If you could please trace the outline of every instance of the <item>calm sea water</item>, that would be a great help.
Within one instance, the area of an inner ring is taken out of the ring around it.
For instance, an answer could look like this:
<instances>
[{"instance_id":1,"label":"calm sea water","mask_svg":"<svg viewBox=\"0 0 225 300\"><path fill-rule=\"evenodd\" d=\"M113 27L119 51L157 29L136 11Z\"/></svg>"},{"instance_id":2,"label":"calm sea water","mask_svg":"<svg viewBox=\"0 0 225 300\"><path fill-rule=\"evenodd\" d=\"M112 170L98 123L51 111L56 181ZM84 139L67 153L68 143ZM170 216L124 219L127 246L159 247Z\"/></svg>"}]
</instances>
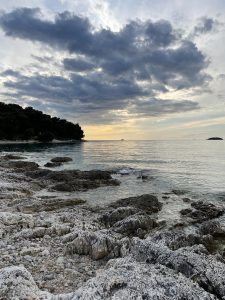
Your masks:
<instances>
[{"instance_id":1,"label":"calm sea water","mask_svg":"<svg viewBox=\"0 0 225 300\"><path fill-rule=\"evenodd\" d=\"M37 162L42 166L53 157L58 156L68 156L73 158L73 162L65 164L62 168L83 170L100 169L104 170L111 169L119 172L124 169L129 171L131 175L125 176L120 176L123 183L123 188L116 193L123 193L123 196L147 192L154 190L168 191L172 189L178 189L187 191L196 194L215 194L225 198L225 141L90 141L68 145L0 145L0 152L11 152L22 153L29 160ZM141 172L150 176L151 180L142 184L136 178ZM96 197L101 196L97 193Z\"/></svg>"}]
</instances>

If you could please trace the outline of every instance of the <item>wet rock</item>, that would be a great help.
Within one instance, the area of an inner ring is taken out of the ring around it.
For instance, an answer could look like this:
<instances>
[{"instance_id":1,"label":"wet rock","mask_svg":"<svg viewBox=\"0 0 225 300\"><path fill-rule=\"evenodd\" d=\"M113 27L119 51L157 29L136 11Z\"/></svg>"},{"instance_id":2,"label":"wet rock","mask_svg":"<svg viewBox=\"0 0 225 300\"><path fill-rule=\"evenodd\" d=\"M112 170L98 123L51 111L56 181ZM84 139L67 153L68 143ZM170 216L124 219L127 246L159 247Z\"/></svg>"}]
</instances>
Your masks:
<instances>
[{"instance_id":1,"label":"wet rock","mask_svg":"<svg viewBox=\"0 0 225 300\"><path fill-rule=\"evenodd\" d=\"M210 221L203 222L200 227L200 232L205 235L208 234L209 234L215 237L222 236L224 236L225 238L225 228L221 225L219 221L214 220L210 220Z\"/></svg>"},{"instance_id":2,"label":"wet rock","mask_svg":"<svg viewBox=\"0 0 225 300\"><path fill-rule=\"evenodd\" d=\"M131 197L119 200L110 205L115 208L128 206L130 207L134 207L139 210L145 211L145 212L150 214L158 212L162 209L162 203L158 201L157 197L153 195L147 194L139 196Z\"/></svg>"},{"instance_id":3,"label":"wet rock","mask_svg":"<svg viewBox=\"0 0 225 300\"><path fill-rule=\"evenodd\" d=\"M90 179L82 180L78 179L74 180L74 178L72 181L68 182L60 183L53 186L52 189L56 191L65 192L84 191L86 191L90 189L95 189L102 186L109 186L107 185L117 186L120 184L118 180L114 179L106 180L88 180Z\"/></svg>"},{"instance_id":4,"label":"wet rock","mask_svg":"<svg viewBox=\"0 0 225 300\"><path fill-rule=\"evenodd\" d=\"M25 213L30 213L46 211L52 211L68 207L72 207L78 205L80 205L86 203L86 201L81 199L72 198L64 199L53 198L51 199L46 199L41 201L41 200L30 202L32 203L25 205L27 204L18 205L17 208L18 211L21 211Z\"/></svg>"},{"instance_id":5,"label":"wet rock","mask_svg":"<svg viewBox=\"0 0 225 300\"><path fill-rule=\"evenodd\" d=\"M115 225L111 228L115 231L119 233L128 235L139 236L141 232L141 236L145 232L141 231L140 233L140 229L147 231L151 230L157 226L156 220L152 218L147 215L132 215L114 224Z\"/></svg>"},{"instance_id":6,"label":"wet rock","mask_svg":"<svg viewBox=\"0 0 225 300\"><path fill-rule=\"evenodd\" d=\"M10 161L8 164L8 166L9 168L13 168L17 170L17 171L24 172L29 171L36 170L40 167L39 166L38 164L34 162L24 161Z\"/></svg>"},{"instance_id":7,"label":"wet rock","mask_svg":"<svg viewBox=\"0 0 225 300\"><path fill-rule=\"evenodd\" d=\"M173 193L178 196L183 195L187 193L187 191L174 189L173 188L172 193Z\"/></svg>"},{"instance_id":8,"label":"wet rock","mask_svg":"<svg viewBox=\"0 0 225 300\"><path fill-rule=\"evenodd\" d=\"M43 169L37 169L39 170L31 171L26 172L26 175L31 178L34 179L45 178L53 172L54 171Z\"/></svg>"},{"instance_id":9,"label":"wet rock","mask_svg":"<svg viewBox=\"0 0 225 300\"><path fill-rule=\"evenodd\" d=\"M183 200L182 198L183 202L187 203L191 203L191 199L189 198L183 198Z\"/></svg>"},{"instance_id":10,"label":"wet rock","mask_svg":"<svg viewBox=\"0 0 225 300\"><path fill-rule=\"evenodd\" d=\"M209 202L197 201L192 203L191 204L191 208L182 210L181 211L180 213L185 216L193 219L195 223L196 222L201 222L215 218L216 218L224 214L224 207L217 206Z\"/></svg>"},{"instance_id":11,"label":"wet rock","mask_svg":"<svg viewBox=\"0 0 225 300\"><path fill-rule=\"evenodd\" d=\"M116 223L117 222L124 219L125 218L134 214L137 212L136 208L132 207L120 207L104 214L99 220L105 224L105 226L109 227Z\"/></svg>"},{"instance_id":12,"label":"wet rock","mask_svg":"<svg viewBox=\"0 0 225 300\"><path fill-rule=\"evenodd\" d=\"M56 163L63 163L72 161L73 159L69 157L56 157L52 159L51 158L51 162Z\"/></svg>"},{"instance_id":13,"label":"wet rock","mask_svg":"<svg viewBox=\"0 0 225 300\"><path fill-rule=\"evenodd\" d=\"M10 154L8 154L2 157L7 160L20 160L24 159L24 157L16 155Z\"/></svg>"},{"instance_id":14,"label":"wet rock","mask_svg":"<svg viewBox=\"0 0 225 300\"><path fill-rule=\"evenodd\" d=\"M183 275L163 266L157 265L150 265L142 263L138 263L130 258L126 258L122 259L117 259L109 262L107 269L101 272L94 278L85 283L83 286L74 293L74 299L87 300L92 300L97 299L102 300L109 299L143 299L178 300L182 299L191 300L195 299L216 300L216 297L208 293L190 280L187 280Z\"/></svg>"},{"instance_id":15,"label":"wet rock","mask_svg":"<svg viewBox=\"0 0 225 300\"><path fill-rule=\"evenodd\" d=\"M53 168L58 167L62 165L62 162L49 162L45 164L44 167Z\"/></svg>"}]
</instances>

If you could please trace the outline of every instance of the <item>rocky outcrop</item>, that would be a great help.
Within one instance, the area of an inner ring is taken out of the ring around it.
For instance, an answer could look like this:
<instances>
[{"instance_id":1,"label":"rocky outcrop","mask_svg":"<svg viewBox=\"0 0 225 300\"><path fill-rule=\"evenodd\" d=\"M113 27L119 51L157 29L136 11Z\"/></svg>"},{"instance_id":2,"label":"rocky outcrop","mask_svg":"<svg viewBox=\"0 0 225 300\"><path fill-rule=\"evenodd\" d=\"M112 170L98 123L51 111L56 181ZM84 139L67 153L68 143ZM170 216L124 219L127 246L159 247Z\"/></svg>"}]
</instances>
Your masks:
<instances>
[{"instance_id":1,"label":"rocky outcrop","mask_svg":"<svg viewBox=\"0 0 225 300\"><path fill-rule=\"evenodd\" d=\"M31 275L24 267L13 266L11 267L7 267L0 270L0 299L5 299L3 300L9 299L13 300L28 299L36 300L45 299L50 299L50 294L46 292L41 292L38 288Z\"/></svg>"},{"instance_id":2,"label":"rocky outcrop","mask_svg":"<svg viewBox=\"0 0 225 300\"><path fill-rule=\"evenodd\" d=\"M217 260L216 257L205 254L200 252L196 254L196 247L186 247L173 251L168 248L162 244L157 244L150 239L143 240L135 239L132 249L132 253L136 260L149 263L150 264L159 264L182 274L187 278L188 278L187 282L191 281L197 283L201 288L214 295L219 299L223 299L225 295L225 264Z\"/></svg>"},{"instance_id":3,"label":"rocky outcrop","mask_svg":"<svg viewBox=\"0 0 225 300\"><path fill-rule=\"evenodd\" d=\"M135 261L129 258L122 259L118 259L110 262L107 269L101 272L94 278L90 280L74 293L72 299L88 300L101 299L151 299L170 300L168 299L178 300L182 299L191 300L196 299L215 300L216 297L205 291L192 281L187 281L183 275L161 265L150 265Z\"/></svg>"},{"instance_id":4,"label":"rocky outcrop","mask_svg":"<svg viewBox=\"0 0 225 300\"><path fill-rule=\"evenodd\" d=\"M112 179L111 172L105 171L93 170L93 171L65 170L61 171L41 170L40 169L33 172L27 172L26 175L48 186L51 191L68 192L82 191L86 191L90 189L95 189L102 186L106 186L110 185L115 186L119 185L121 183L116 179Z\"/></svg>"},{"instance_id":5,"label":"rocky outcrop","mask_svg":"<svg viewBox=\"0 0 225 300\"><path fill-rule=\"evenodd\" d=\"M156 227L157 227L157 223L156 220L147 215L136 214L128 217L122 220L117 222L113 225L112 229L116 232L130 236L135 236L144 237L144 236L147 232L147 231L151 230Z\"/></svg>"},{"instance_id":6,"label":"rocky outcrop","mask_svg":"<svg viewBox=\"0 0 225 300\"><path fill-rule=\"evenodd\" d=\"M191 204L191 208L189 208L181 210L181 214L186 217L193 219L193 222L201 222L215 218L216 218L224 214L224 208L219 206L217 206L209 202L197 201L192 203Z\"/></svg>"},{"instance_id":7,"label":"rocky outcrop","mask_svg":"<svg viewBox=\"0 0 225 300\"><path fill-rule=\"evenodd\" d=\"M83 204L87 201L81 199L71 198L63 199L53 198L49 198L51 199L47 199L41 200L39 199L35 201L30 201L30 203L28 204L21 204L17 205L17 210L26 213L33 213L45 211L53 211L64 208L68 207L72 207L78 205Z\"/></svg>"},{"instance_id":8,"label":"rocky outcrop","mask_svg":"<svg viewBox=\"0 0 225 300\"><path fill-rule=\"evenodd\" d=\"M132 197L131 197L119 200L113 203L111 206L115 208L121 207L125 207L127 206L137 208L135 209L143 211L149 214L155 213L159 212L162 208L162 203L159 202L156 196L148 194L144 195Z\"/></svg>"},{"instance_id":9,"label":"rocky outcrop","mask_svg":"<svg viewBox=\"0 0 225 300\"><path fill-rule=\"evenodd\" d=\"M129 249L129 239L118 240L106 231L106 232L102 231L94 232L84 231L80 231L74 232L64 237L63 242L67 243L65 253L71 255L75 253L82 255L89 255L92 259L97 260L104 258L108 258L119 257L125 255Z\"/></svg>"}]
</instances>

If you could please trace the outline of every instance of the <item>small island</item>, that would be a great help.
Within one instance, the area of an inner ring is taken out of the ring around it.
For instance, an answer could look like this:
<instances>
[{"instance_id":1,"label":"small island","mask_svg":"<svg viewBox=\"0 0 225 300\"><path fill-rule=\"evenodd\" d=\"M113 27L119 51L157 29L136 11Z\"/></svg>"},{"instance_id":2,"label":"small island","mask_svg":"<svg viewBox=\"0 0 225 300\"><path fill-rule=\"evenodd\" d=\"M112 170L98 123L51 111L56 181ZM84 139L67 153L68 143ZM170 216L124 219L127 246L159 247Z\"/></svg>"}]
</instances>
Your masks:
<instances>
[{"instance_id":1,"label":"small island","mask_svg":"<svg viewBox=\"0 0 225 300\"><path fill-rule=\"evenodd\" d=\"M79 124L74 124L64 119L62 119L45 114L43 112L36 110L31 107L22 108L22 107L16 104L6 104L0 102L0 141L29 141L31 140L39 142L51 142L54 140L63 141L80 140L84 137L84 133Z\"/></svg>"},{"instance_id":2,"label":"small island","mask_svg":"<svg viewBox=\"0 0 225 300\"><path fill-rule=\"evenodd\" d=\"M223 140L223 138L217 137L212 137L210 138L206 139L208 140Z\"/></svg>"}]
</instances>

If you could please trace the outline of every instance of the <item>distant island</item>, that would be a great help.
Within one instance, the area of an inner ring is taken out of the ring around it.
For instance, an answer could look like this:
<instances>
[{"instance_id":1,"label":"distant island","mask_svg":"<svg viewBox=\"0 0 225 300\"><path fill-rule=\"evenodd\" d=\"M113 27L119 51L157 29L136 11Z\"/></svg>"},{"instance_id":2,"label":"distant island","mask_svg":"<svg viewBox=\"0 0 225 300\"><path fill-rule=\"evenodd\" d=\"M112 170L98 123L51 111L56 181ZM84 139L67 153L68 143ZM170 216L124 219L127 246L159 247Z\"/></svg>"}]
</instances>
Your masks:
<instances>
[{"instance_id":1,"label":"distant island","mask_svg":"<svg viewBox=\"0 0 225 300\"><path fill-rule=\"evenodd\" d=\"M217 137L212 137L210 138L206 139L208 140L223 140L223 138Z\"/></svg>"},{"instance_id":2,"label":"distant island","mask_svg":"<svg viewBox=\"0 0 225 300\"><path fill-rule=\"evenodd\" d=\"M69 140L80 140L84 137L84 133L79 124L74 124L64 119L62 119L45 114L43 112L36 110L31 107L22 108L22 107L16 104L7 104L0 102L0 140L4 140L17 141L23 140L27 141L29 140L33 140L41 142L50 142L55 139L64 141Z\"/></svg>"}]
</instances>

